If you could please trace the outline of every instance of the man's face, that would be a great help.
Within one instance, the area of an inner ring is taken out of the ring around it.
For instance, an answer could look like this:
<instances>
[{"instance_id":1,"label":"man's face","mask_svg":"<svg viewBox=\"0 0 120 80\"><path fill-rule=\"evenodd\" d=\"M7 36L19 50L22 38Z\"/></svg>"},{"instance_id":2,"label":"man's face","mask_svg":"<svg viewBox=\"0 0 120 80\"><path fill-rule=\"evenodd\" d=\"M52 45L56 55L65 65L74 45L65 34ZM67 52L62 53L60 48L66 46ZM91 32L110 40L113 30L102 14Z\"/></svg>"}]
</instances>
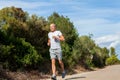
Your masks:
<instances>
[{"instance_id":1,"label":"man's face","mask_svg":"<svg viewBox=\"0 0 120 80\"><path fill-rule=\"evenodd\" d=\"M51 24L50 27L50 31L54 32L56 29L55 24Z\"/></svg>"}]
</instances>

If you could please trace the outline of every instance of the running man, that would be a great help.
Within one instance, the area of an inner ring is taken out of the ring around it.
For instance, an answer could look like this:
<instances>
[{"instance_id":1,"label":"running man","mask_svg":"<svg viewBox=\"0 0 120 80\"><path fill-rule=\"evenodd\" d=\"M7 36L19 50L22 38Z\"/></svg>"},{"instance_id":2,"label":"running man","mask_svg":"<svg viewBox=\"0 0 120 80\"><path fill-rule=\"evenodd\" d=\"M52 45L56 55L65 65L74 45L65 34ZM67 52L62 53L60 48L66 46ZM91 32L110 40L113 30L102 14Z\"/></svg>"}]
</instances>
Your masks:
<instances>
[{"instance_id":1,"label":"running man","mask_svg":"<svg viewBox=\"0 0 120 80\"><path fill-rule=\"evenodd\" d=\"M50 52L51 61L52 67L52 73L53 73L51 78L54 80L56 80L56 67L55 62L56 64L56 59L58 59L60 66L62 70L62 78L64 78L66 73L64 69L64 65L62 61L62 52L61 48L60 41L64 41L65 40L64 37L61 32L56 30L56 26L53 22L51 25L50 23L50 32L48 34L48 41L47 45L50 46L49 52Z\"/></svg>"}]
</instances>

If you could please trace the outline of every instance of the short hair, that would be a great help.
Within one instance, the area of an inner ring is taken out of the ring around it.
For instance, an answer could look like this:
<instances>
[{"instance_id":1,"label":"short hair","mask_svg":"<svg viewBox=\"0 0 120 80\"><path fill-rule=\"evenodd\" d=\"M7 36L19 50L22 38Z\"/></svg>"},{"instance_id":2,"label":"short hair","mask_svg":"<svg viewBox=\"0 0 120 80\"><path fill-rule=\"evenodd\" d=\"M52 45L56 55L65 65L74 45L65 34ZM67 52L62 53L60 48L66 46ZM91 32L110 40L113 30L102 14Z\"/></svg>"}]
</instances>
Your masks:
<instances>
[{"instance_id":1,"label":"short hair","mask_svg":"<svg viewBox=\"0 0 120 80\"><path fill-rule=\"evenodd\" d=\"M51 23L50 26L52 26L56 27L57 26L53 23Z\"/></svg>"}]
</instances>

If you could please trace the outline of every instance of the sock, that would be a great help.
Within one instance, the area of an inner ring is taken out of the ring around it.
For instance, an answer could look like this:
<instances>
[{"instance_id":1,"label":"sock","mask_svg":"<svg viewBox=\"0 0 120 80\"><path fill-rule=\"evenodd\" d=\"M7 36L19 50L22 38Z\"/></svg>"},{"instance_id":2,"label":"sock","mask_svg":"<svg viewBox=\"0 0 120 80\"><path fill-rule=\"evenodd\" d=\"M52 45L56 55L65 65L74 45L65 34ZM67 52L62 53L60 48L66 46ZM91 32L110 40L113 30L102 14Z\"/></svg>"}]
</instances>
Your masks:
<instances>
[{"instance_id":1,"label":"sock","mask_svg":"<svg viewBox=\"0 0 120 80\"><path fill-rule=\"evenodd\" d=\"M57 75L54 74L51 76L55 77Z\"/></svg>"}]
</instances>

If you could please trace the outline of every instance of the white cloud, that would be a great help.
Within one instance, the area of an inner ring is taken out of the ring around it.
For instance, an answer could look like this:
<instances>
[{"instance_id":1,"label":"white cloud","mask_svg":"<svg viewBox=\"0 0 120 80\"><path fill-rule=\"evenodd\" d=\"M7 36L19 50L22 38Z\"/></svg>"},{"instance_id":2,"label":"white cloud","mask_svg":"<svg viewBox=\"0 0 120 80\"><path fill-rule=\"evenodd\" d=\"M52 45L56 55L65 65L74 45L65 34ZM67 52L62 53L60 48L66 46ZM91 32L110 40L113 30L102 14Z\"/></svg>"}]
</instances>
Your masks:
<instances>
[{"instance_id":1,"label":"white cloud","mask_svg":"<svg viewBox=\"0 0 120 80\"><path fill-rule=\"evenodd\" d=\"M120 41L115 41L111 43L108 48L113 47L117 48L115 47L118 46L120 43Z\"/></svg>"},{"instance_id":2,"label":"white cloud","mask_svg":"<svg viewBox=\"0 0 120 80\"><path fill-rule=\"evenodd\" d=\"M91 33L95 36L93 37L98 37L106 35L108 35L107 37L112 37L110 36L109 35L109 34L113 34L117 32L120 32L120 22L114 21L113 19L113 21L109 19L102 18L98 17L99 18L94 17L92 18L81 19L75 20L73 18L72 22L73 21L75 26L77 29L79 34L82 35L88 35L88 33Z\"/></svg>"},{"instance_id":3,"label":"white cloud","mask_svg":"<svg viewBox=\"0 0 120 80\"><path fill-rule=\"evenodd\" d=\"M103 37L95 38L95 42L100 45L104 45L105 46L103 47L108 47L108 48L112 47L116 47L115 48L120 45L120 34L118 33L116 33L116 34L104 36ZM105 45L106 43L110 43L107 45Z\"/></svg>"},{"instance_id":4,"label":"white cloud","mask_svg":"<svg viewBox=\"0 0 120 80\"><path fill-rule=\"evenodd\" d=\"M8 0L2 0L4 1L0 0L0 9L1 9L5 7L9 7L13 6L22 8L23 10L28 12L30 15L35 14L37 15L47 17L45 15L49 14L47 13L52 14L49 12L52 12L51 8L52 10L51 6L52 7L54 3L50 2L40 1L24 1L20 0L22 1L18 0L10 0L6 1Z\"/></svg>"},{"instance_id":5,"label":"white cloud","mask_svg":"<svg viewBox=\"0 0 120 80\"><path fill-rule=\"evenodd\" d=\"M22 1L12 0L8 1L4 0L5 1L0 1L0 8L12 6L21 7L27 9L32 9L37 8L43 6L48 6L52 5L52 3L44 2L32 2Z\"/></svg>"},{"instance_id":6,"label":"white cloud","mask_svg":"<svg viewBox=\"0 0 120 80\"><path fill-rule=\"evenodd\" d=\"M100 37L95 39L96 43L99 44L103 43L112 42L116 41L120 39L120 36L118 35L108 35L106 36Z\"/></svg>"}]
</instances>

